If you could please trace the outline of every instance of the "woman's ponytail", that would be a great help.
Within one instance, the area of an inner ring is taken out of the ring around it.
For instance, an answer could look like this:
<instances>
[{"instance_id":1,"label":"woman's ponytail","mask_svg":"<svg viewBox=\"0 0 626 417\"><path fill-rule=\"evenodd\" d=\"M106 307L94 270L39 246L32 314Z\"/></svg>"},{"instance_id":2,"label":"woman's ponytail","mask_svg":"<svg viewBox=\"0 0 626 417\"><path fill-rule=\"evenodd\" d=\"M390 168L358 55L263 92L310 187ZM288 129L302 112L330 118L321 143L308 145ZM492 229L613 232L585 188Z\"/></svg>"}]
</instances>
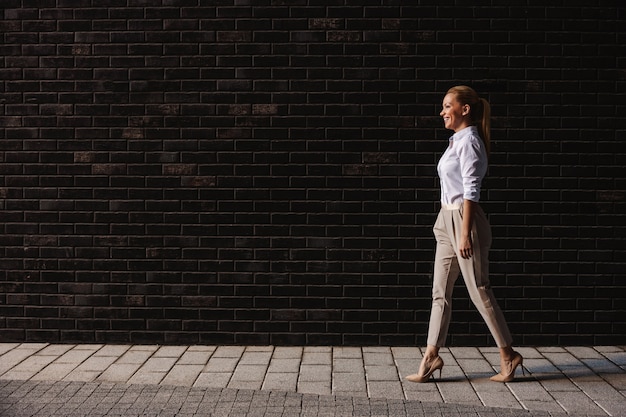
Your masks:
<instances>
[{"instance_id":1,"label":"woman's ponytail","mask_svg":"<svg viewBox=\"0 0 626 417\"><path fill-rule=\"evenodd\" d=\"M486 148L487 154L488 156L490 153L490 148L491 134L490 130L491 126L491 111L489 102L485 99L481 97L479 100L481 104L482 110L481 114L477 115L481 120L476 120L477 126L478 124L479 133L482 138Z\"/></svg>"}]
</instances>

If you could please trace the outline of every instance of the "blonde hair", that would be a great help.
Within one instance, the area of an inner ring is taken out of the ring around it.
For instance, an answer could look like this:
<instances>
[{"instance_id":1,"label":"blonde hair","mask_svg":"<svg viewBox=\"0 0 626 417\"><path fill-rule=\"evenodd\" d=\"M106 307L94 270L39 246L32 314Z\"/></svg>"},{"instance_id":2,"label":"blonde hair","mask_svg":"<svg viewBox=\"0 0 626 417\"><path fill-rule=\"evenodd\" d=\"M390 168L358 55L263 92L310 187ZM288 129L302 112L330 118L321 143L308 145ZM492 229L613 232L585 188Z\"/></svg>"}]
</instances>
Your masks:
<instances>
[{"instance_id":1,"label":"blonde hair","mask_svg":"<svg viewBox=\"0 0 626 417\"><path fill-rule=\"evenodd\" d=\"M479 96L475 90L467 86L461 85L450 88L447 93L455 95L458 102L462 105L469 105L470 109L470 115L472 123L476 125L480 135L485 145L488 156L490 151L490 138L491 116L491 111L489 102L485 99Z\"/></svg>"}]
</instances>

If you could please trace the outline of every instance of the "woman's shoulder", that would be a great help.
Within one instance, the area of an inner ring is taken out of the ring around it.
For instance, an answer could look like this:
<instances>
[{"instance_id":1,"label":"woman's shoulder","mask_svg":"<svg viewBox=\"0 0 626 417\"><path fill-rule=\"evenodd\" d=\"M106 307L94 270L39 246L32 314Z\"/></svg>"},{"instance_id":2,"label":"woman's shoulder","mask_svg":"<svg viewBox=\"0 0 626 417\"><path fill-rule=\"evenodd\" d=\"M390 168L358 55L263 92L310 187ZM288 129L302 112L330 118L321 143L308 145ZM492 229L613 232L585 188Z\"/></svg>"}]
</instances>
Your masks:
<instances>
[{"instance_id":1,"label":"woman's shoulder","mask_svg":"<svg viewBox=\"0 0 626 417\"><path fill-rule=\"evenodd\" d=\"M467 157L476 158L481 159L486 156L486 151L484 143L478 132L478 129L474 126L469 126L466 130L455 142L454 146L456 150L457 155Z\"/></svg>"},{"instance_id":2,"label":"woman's shoulder","mask_svg":"<svg viewBox=\"0 0 626 417\"><path fill-rule=\"evenodd\" d=\"M480 135L476 126L470 126L455 134L454 142L462 146L482 146L483 141Z\"/></svg>"}]
</instances>

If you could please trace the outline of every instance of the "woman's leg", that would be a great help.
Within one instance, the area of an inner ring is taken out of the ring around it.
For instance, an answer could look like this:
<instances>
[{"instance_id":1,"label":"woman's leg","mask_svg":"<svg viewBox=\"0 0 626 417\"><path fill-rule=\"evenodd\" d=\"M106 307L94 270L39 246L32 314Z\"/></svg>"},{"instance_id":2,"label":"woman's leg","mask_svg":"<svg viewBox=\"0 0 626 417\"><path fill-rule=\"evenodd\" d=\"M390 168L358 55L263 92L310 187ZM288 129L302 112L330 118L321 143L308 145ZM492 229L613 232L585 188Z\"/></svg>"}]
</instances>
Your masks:
<instances>
[{"instance_id":1,"label":"woman's leg","mask_svg":"<svg viewBox=\"0 0 626 417\"><path fill-rule=\"evenodd\" d=\"M432 303L427 342L427 347L417 373L405 377L411 382L427 382L437 369L441 370L444 361L438 356L439 348L445 344L451 315L451 297L454 284L459 275L459 267L454 250L445 226L444 217L450 215L441 211L433 229L437 242L433 278Z\"/></svg>"},{"instance_id":2,"label":"woman's leg","mask_svg":"<svg viewBox=\"0 0 626 417\"><path fill-rule=\"evenodd\" d=\"M490 226L483 211L479 208L475 213L474 224L472 235L474 254L470 259L459 258L460 268L470 296L486 323L500 350L500 356L501 372L491 378L492 381L501 382L508 382L514 380L516 367L523 364L523 359L521 355L513 350L511 334L503 314L497 303L489 282L489 261L488 257L491 241L491 233Z\"/></svg>"},{"instance_id":3,"label":"woman's leg","mask_svg":"<svg viewBox=\"0 0 626 417\"><path fill-rule=\"evenodd\" d=\"M482 209L478 208L475 213L474 224L472 231L473 248L474 252L473 256L468 259L458 258L459 265L470 297L486 323L499 348L506 348L512 346L512 337L503 314L498 305L490 285L489 276L489 261L488 257L491 240L491 233L489 224ZM455 223L461 223L461 212L457 212Z\"/></svg>"},{"instance_id":4,"label":"woman's leg","mask_svg":"<svg viewBox=\"0 0 626 417\"><path fill-rule=\"evenodd\" d=\"M434 266L432 294L432 303L427 342L428 346L441 347L445 345L447 335L451 316L451 301L454 284L460 273L459 265L455 251L455 245L452 244L446 225L446 217L450 216L450 211L441 211L433 229L437 242Z\"/></svg>"}]
</instances>

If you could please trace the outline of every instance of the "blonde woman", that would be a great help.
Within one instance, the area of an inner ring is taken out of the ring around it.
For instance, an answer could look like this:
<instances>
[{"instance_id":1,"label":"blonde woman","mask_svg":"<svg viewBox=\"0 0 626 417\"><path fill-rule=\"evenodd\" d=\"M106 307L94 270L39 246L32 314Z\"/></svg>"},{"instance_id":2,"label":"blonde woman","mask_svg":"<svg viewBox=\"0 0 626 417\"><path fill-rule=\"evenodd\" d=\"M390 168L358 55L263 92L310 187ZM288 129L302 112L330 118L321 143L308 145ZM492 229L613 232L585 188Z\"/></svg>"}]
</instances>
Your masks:
<instances>
[{"instance_id":1,"label":"blonde woman","mask_svg":"<svg viewBox=\"0 0 626 417\"><path fill-rule=\"evenodd\" d=\"M438 352L445 343L451 316L451 299L453 287L459 275L463 276L470 297L485 321L500 350L501 372L490 379L497 382L508 382L514 380L516 368L524 363L522 356L512 348L512 338L507 324L490 287L488 254L492 237L489 223L479 204L481 182L487 171L490 133L490 104L468 86L457 86L449 89L443 100L441 114L445 128L454 131L447 148L437 166L441 187L441 209L433 229L437 244L433 277L432 304L426 350L417 373L405 377L411 382L427 382L437 369L440 374L444 364Z\"/></svg>"}]
</instances>

